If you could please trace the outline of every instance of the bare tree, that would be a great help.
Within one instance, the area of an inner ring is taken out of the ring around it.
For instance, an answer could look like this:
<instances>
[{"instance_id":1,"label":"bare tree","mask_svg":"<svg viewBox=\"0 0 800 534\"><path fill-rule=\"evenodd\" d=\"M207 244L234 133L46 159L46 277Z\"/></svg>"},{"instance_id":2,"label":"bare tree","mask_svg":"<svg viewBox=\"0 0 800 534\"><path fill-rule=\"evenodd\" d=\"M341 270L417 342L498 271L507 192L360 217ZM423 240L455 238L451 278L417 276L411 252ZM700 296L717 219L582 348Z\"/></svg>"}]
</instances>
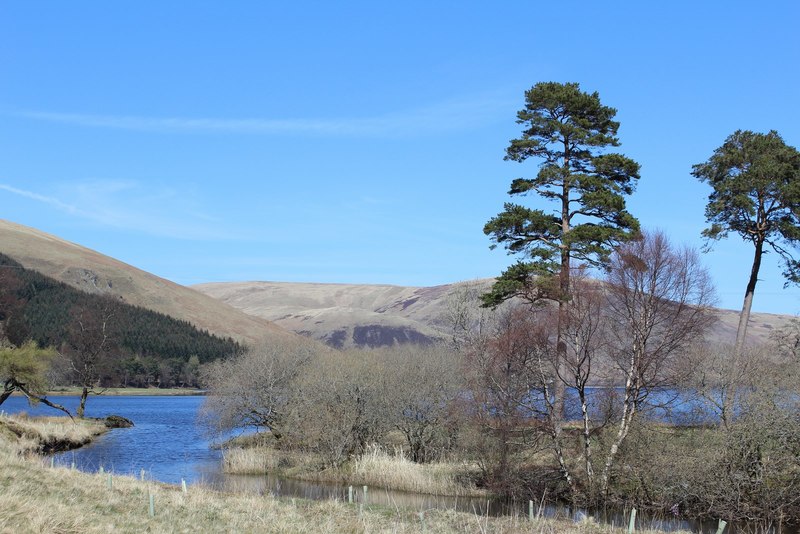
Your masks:
<instances>
[{"instance_id":1,"label":"bare tree","mask_svg":"<svg viewBox=\"0 0 800 534\"><path fill-rule=\"evenodd\" d=\"M387 390L391 423L406 438L410 460L421 463L432 460L452 448L455 428L454 405L463 390L463 381L459 356L452 348L441 345L435 345L428 347L396 347L384 352Z\"/></svg>"},{"instance_id":2,"label":"bare tree","mask_svg":"<svg viewBox=\"0 0 800 534\"><path fill-rule=\"evenodd\" d=\"M723 427L728 430L734 419L733 409L735 405L733 397L740 397L742 389L752 387L752 375L759 369L764 369L766 365L762 347L745 346L737 351L733 345L722 344L710 346L700 346L690 353L687 362L687 368L690 373L692 386L707 407L711 409Z\"/></svg>"},{"instance_id":3,"label":"bare tree","mask_svg":"<svg viewBox=\"0 0 800 534\"><path fill-rule=\"evenodd\" d=\"M318 347L312 343L301 340L289 340L277 339L262 344L238 355L210 363L202 369L202 381L210 390L204 406L205 414L219 430L228 430L244 427L251 427L270 430L276 438L280 438L284 430L284 422L288 409L297 390L298 379L318 355Z\"/></svg>"},{"instance_id":4,"label":"bare tree","mask_svg":"<svg viewBox=\"0 0 800 534\"><path fill-rule=\"evenodd\" d=\"M68 360L70 369L75 381L81 388L81 393L77 414L80 419L84 417L86 403L89 394L101 394L103 390L98 390L103 369L109 366L110 360L116 348L116 335L113 322L114 318L110 305L98 310L79 307L73 308L73 320L69 327L67 341L62 351Z\"/></svg>"},{"instance_id":5,"label":"bare tree","mask_svg":"<svg viewBox=\"0 0 800 534\"><path fill-rule=\"evenodd\" d=\"M290 438L292 446L319 453L326 466L335 467L364 452L369 444L380 442L390 426L389 403L385 370L380 354L373 351L354 350L342 353L334 352L327 356L317 359L306 371L298 384L298 392L292 407Z\"/></svg>"},{"instance_id":6,"label":"bare tree","mask_svg":"<svg viewBox=\"0 0 800 534\"><path fill-rule=\"evenodd\" d=\"M489 308L482 305L482 296L485 291L482 285L478 282L458 284L447 296L441 320L451 331L452 343L456 350L470 350L477 345L484 344L489 337L496 319L496 308Z\"/></svg>"},{"instance_id":7,"label":"bare tree","mask_svg":"<svg viewBox=\"0 0 800 534\"><path fill-rule=\"evenodd\" d=\"M707 270L701 266L697 252L688 248L674 248L662 232L644 232L640 239L621 245L614 253L606 280L608 288L608 308L613 346L612 355L625 380L622 405L616 435L607 454L602 479L602 492L607 492L613 464L620 447L628 434L634 419L647 396L662 385L674 386L682 382L680 359L683 352L694 342L700 339L715 320L712 310L713 290Z\"/></svg>"},{"instance_id":8,"label":"bare tree","mask_svg":"<svg viewBox=\"0 0 800 534\"><path fill-rule=\"evenodd\" d=\"M559 466L559 475L573 491L574 481L565 456L561 439L560 413L551 387L558 381L555 373L556 349L551 333L552 321L546 320L547 308L540 308L542 317L527 306L507 309L497 315L493 333L481 343L473 343L465 354L465 366L471 406L469 410L482 432L492 440L488 449L493 464L488 472L497 490L509 492L513 469L512 456L519 450L533 452L541 447L543 440L552 451Z\"/></svg>"}]
</instances>

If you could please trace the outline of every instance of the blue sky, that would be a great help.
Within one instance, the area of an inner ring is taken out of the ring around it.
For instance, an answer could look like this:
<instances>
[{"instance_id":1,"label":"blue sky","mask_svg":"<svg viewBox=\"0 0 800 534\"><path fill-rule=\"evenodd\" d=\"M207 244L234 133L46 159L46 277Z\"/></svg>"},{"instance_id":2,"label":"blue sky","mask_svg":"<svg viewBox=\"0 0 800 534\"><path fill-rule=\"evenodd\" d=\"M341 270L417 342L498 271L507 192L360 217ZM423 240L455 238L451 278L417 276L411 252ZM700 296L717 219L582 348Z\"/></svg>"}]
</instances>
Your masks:
<instances>
[{"instance_id":1,"label":"blue sky","mask_svg":"<svg viewBox=\"0 0 800 534\"><path fill-rule=\"evenodd\" d=\"M576 81L619 111L621 151L642 164L642 179L628 206L645 227L665 230L675 242L700 246L708 188L690 176L691 165L704 161L735 129L778 130L789 145L800 146L797 88L800 81L800 5L796 2L609 2L605 3L477 2L19 2L0 3L0 217L53 233L179 283L248 280L378 283L429 285L494 276L512 261L502 250L491 251L482 225L502 208L511 179L536 173L536 163L503 162L507 141L520 133L514 115L523 105L523 92L539 81ZM733 236L703 257L717 285L720 306L739 309L751 263L751 249ZM785 289L773 257L763 265L753 310L780 313L800 313L800 289Z\"/></svg>"}]
</instances>

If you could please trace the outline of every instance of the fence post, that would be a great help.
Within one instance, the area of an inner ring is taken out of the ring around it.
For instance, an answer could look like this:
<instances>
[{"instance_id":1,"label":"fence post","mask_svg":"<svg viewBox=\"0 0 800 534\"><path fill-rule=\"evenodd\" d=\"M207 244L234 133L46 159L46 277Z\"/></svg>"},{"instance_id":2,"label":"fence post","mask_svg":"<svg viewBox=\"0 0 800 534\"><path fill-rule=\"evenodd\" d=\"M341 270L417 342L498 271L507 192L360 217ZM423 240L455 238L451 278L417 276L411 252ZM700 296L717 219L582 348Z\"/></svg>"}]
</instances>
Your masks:
<instances>
[{"instance_id":1,"label":"fence post","mask_svg":"<svg viewBox=\"0 0 800 534\"><path fill-rule=\"evenodd\" d=\"M155 516L154 497L154 496L151 492L149 495L149 514L150 518Z\"/></svg>"},{"instance_id":2,"label":"fence post","mask_svg":"<svg viewBox=\"0 0 800 534\"><path fill-rule=\"evenodd\" d=\"M529 500L528 512L529 520L533 522L534 516L534 505L533 500Z\"/></svg>"},{"instance_id":3,"label":"fence post","mask_svg":"<svg viewBox=\"0 0 800 534\"><path fill-rule=\"evenodd\" d=\"M109 490L113 489L112 474L110 473L108 473L107 484L107 486Z\"/></svg>"},{"instance_id":4,"label":"fence post","mask_svg":"<svg viewBox=\"0 0 800 534\"><path fill-rule=\"evenodd\" d=\"M717 528L716 534L722 534L726 527L727 523L727 522L721 519L720 518L718 525L718 530Z\"/></svg>"},{"instance_id":5,"label":"fence post","mask_svg":"<svg viewBox=\"0 0 800 534\"><path fill-rule=\"evenodd\" d=\"M628 534L633 534L635 530L635 526L636 510L634 507L631 511L631 514L629 522L628 530Z\"/></svg>"},{"instance_id":6,"label":"fence post","mask_svg":"<svg viewBox=\"0 0 800 534\"><path fill-rule=\"evenodd\" d=\"M351 484L348 489L348 503L351 504L353 503L353 487Z\"/></svg>"}]
</instances>

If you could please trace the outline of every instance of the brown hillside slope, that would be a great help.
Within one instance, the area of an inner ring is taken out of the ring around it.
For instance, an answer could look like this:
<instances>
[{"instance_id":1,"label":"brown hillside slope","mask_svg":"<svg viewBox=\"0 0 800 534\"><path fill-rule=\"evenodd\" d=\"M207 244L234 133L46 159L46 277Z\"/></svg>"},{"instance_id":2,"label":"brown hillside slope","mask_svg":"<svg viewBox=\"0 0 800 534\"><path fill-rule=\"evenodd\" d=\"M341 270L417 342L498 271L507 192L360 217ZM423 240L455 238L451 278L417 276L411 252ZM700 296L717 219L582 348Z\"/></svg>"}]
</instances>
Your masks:
<instances>
[{"instance_id":1,"label":"brown hillside slope","mask_svg":"<svg viewBox=\"0 0 800 534\"><path fill-rule=\"evenodd\" d=\"M285 336L291 334L266 320L242 312L195 290L176 284L89 249L38 230L0 219L0 251L14 259L24 266L88 292L119 296L127 303L140 306L184 320L217 335L233 338L240 342L254 343L274 335Z\"/></svg>"},{"instance_id":2,"label":"brown hillside slope","mask_svg":"<svg viewBox=\"0 0 800 534\"><path fill-rule=\"evenodd\" d=\"M491 278L431 287L410 287L383 285L258 282L207 283L193 286L197 290L250 314L265 318L285 328L320 340L337 347L386 345L398 342L422 342L450 337L451 329L447 317L452 294L467 285L475 286L478 293L488 291L492 282ZM792 316L763 313L752 313L748 330L748 342L755 344L768 340L772 332L786 324ZM719 321L708 336L710 342L734 343L739 312L731 310L718 310Z\"/></svg>"}]
</instances>

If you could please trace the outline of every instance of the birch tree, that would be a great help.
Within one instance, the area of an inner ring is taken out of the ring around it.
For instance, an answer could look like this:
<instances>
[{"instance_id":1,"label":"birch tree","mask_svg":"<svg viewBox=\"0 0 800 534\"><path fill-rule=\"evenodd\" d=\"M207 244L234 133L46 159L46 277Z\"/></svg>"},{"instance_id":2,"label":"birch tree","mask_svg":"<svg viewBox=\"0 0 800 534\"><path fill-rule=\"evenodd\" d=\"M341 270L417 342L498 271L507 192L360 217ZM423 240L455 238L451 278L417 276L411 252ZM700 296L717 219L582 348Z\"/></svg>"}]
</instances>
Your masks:
<instances>
[{"instance_id":1,"label":"birch tree","mask_svg":"<svg viewBox=\"0 0 800 534\"><path fill-rule=\"evenodd\" d=\"M612 354L625 382L621 410L618 418L616 434L606 457L602 478L602 493L607 492L616 456L644 402L655 389L664 386L675 386L681 383L686 370L680 359L692 343L700 340L715 319L712 306L714 301L713 290L708 272L699 262L698 254L693 249L673 247L663 232L646 232L638 239L622 245L614 253L606 280L608 289L608 311L613 339Z\"/></svg>"}]
</instances>

